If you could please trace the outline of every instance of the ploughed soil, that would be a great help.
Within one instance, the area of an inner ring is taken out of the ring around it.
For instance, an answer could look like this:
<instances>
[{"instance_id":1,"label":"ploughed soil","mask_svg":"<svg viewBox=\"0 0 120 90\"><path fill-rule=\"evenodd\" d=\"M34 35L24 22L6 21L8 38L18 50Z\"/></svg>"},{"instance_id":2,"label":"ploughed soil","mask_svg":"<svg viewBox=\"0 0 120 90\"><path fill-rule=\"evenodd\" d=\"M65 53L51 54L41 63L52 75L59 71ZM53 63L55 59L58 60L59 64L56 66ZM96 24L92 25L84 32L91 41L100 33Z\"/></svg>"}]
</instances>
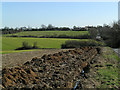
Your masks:
<instances>
[{"instance_id":1,"label":"ploughed soil","mask_svg":"<svg viewBox=\"0 0 120 90\"><path fill-rule=\"evenodd\" d=\"M3 60L2 79L2 88L8 89L9 88L15 89L16 88L25 88L40 89L44 89L65 88L70 89L75 88L75 85L77 89L90 88L96 88L101 85L101 82L96 80L95 77L97 73L97 69L99 66L99 65L108 61L101 58L101 54L100 54L103 50L99 47L82 47L78 49L73 49L55 50L57 49L38 51L31 52L27 52L12 54L4 54L3 56ZM96 64L96 66L93 65Z\"/></svg>"},{"instance_id":2,"label":"ploughed soil","mask_svg":"<svg viewBox=\"0 0 120 90\"><path fill-rule=\"evenodd\" d=\"M56 53L61 51L65 51L69 49L42 49L39 51L35 51L23 52L17 53L3 54L2 57L2 68L9 67L19 66L19 65L23 64L27 61L33 60L31 59L37 57L39 58L43 56L45 54L51 54Z\"/></svg>"}]
</instances>

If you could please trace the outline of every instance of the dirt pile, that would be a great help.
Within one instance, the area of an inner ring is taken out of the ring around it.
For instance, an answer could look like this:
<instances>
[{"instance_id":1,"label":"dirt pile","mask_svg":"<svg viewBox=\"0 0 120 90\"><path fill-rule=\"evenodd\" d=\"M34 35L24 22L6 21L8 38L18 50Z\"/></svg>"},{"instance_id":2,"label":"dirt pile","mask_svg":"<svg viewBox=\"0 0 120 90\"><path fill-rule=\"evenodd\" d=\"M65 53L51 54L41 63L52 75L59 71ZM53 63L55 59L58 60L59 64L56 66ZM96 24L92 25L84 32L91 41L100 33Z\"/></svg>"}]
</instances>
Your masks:
<instances>
[{"instance_id":1,"label":"dirt pile","mask_svg":"<svg viewBox=\"0 0 120 90\"><path fill-rule=\"evenodd\" d=\"M4 68L2 71L2 84L4 88L33 88L37 89L42 88L73 88L75 85L77 81L81 79L81 71L87 67L92 60L99 52L99 48L93 47L80 47L82 48L71 50L69 50L64 52L62 51L58 53L46 55L44 55L40 58L34 58L30 61L27 62L20 66L12 68Z\"/></svg>"}]
</instances>

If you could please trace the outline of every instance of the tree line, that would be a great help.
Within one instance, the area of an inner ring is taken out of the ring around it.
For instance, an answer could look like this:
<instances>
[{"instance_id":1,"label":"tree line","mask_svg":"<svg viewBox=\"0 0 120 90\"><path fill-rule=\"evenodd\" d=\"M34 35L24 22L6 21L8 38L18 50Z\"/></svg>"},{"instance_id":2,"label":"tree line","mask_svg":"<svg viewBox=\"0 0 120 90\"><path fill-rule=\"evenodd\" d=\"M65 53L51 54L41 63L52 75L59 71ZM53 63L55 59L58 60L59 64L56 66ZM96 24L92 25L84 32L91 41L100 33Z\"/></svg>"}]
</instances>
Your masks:
<instances>
[{"instance_id":1,"label":"tree line","mask_svg":"<svg viewBox=\"0 0 120 90\"><path fill-rule=\"evenodd\" d=\"M106 25L105 25L101 28L100 26L98 29L99 32L104 41L107 45L108 46L112 47L113 48L120 48L120 26L119 22L115 22L111 24L113 25L112 26Z\"/></svg>"},{"instance_id":2,"label":"tree line","mask_svg":"<svg viewBox=\"0 0 120 90\"><path fill-rule=\"evenodd\" d=\"M103 26L99 26L92 28L91 28L88 30L92 38L92 39L96 39L96 38L98 35L101 36L102 39L100 39L104 42L105 42L106 45L111 47L114 48L120 48L120 21L116 22L113 22L112 25L110 25L104 24Z\"/></svg>"},{"instance_id":3,"label":"tree line","mask_svg":"<svg viewBox=\"0 0 120 90\"><path fill-rule=\"evenodd\" d=\"M102 44L103 42L106 43L102 46L108 46L114 48L120 48L120 21L117 22L113 22L112 25L109 25L105 24L102 26L93 27L89 27L88 30L90 34L90 38L88 39L91 39L98 40L96 37L98 36L102 37L99 39L99 42L100 40ZM93 42L89 42L91 41L86 42L72 41L66 41L66 43L61 46L64 48L68 48L72 47L73 49L73 47L86 46L86 45L90 46L90 45L94 46L98 46L100 45Z\"/></svg>"},{"instance_id":4,"label":"tree line","mask_svg":"<svg viewBox=\"0 0 120 90\"><path fill-rule=\"evenodd\" d=\"M74 25L72 29L68 27L56 27L51 24L50 24L47 26L46 26L42 24L40 28L24 27L16 28L3 27L5 28L1 29L2 30L2 34L11 34L23 31L87 31L87 29L85 28L75 26Z\"/></svg>"},{"instance_id":5,"label":"tree line","mask_svg":"<svg viewBox=\"0 0 120 90\"><path fill-rule=\"evenodd\" d=\"M23 31L20 27L19 29L17 28L13 29L15 28L4 27L3 29L0 29L1 32L2 30L2 34L11 34Z\"/></svg>"}]
</instances>

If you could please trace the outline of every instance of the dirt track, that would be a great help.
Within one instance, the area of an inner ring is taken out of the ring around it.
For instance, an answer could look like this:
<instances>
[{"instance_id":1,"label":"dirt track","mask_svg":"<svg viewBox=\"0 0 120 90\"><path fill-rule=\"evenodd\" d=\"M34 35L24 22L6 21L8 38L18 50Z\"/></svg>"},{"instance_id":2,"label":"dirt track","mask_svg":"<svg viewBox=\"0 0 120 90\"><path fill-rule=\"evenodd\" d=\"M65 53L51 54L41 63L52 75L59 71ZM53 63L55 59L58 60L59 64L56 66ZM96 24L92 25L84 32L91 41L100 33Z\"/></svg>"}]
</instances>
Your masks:
<instances>
[{"instance_id":1,"label":"dirt track","mask_svg":"<svg viewBox=\"0 0 120 90\"><path fill-rule=\"evenodd\" d=\"M42 49L44 50L37 51L23 52L17 53L3 54L2 57L2 68L6 67L10 67L17 66L26 62L26 61L30 61L32 58L36 57L40 57L44 55L45 54L51 54L61 51L65 51L69 49L51 49L53 50L49 49Z\"/></svg>"}]
</instances>

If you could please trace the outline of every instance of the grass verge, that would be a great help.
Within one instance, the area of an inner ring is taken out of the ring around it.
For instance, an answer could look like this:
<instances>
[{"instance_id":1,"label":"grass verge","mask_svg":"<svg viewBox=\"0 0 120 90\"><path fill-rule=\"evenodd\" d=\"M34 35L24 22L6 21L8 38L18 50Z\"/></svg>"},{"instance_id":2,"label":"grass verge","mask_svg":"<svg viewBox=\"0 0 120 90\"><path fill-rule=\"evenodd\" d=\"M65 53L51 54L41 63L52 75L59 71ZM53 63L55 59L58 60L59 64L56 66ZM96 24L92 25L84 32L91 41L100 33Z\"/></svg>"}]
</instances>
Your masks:
<instances>
[{"instance_id":1,"label":"grass verge","mask_svg":"<svg viewBox=\"0 0 120 90\"><path fill-rule=\"evenodd\" d=\"M42 49L33 49L31 50L14 50L4 51L0 51L0 54L7 54L12 53L25 52L34 51L38 51Z\"/></svg>"},{"instance_id":2,"label":"grass verge","mask_svg":"<svg viewBox=\"0 0 120 90\"><path fill-rule=\"evenodd\" d=\"M102 83L101 84L98 88L118 88L119 86L120 81L119 76L119 75L118 61L120 61L120 59L116 53L112 50L113 49L109 47L105 47L101 56L102 57L104 61L103 62L105 63L102 64L102 68L99 67L97 71L96 81L97 80ZM104 62L105 61L107 62Z\"/></svg>"}]
</instances>

